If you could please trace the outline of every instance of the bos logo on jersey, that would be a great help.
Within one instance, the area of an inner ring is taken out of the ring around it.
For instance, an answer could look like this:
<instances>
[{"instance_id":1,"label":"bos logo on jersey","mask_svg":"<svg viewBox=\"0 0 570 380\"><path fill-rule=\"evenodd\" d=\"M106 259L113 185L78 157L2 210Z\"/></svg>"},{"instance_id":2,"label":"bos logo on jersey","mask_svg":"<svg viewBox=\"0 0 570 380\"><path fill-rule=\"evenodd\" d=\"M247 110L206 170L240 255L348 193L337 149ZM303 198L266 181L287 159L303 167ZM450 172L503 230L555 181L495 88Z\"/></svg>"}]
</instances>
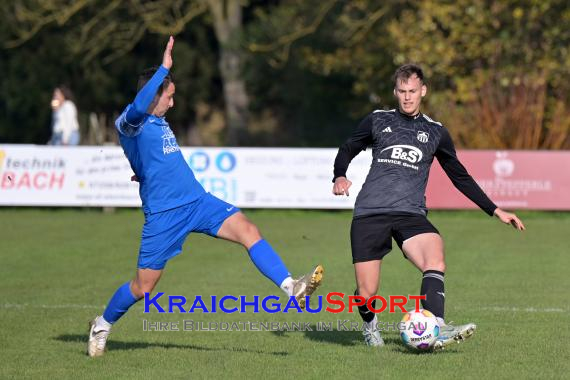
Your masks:
<instances>
[{"instance_id":1,"label":"bos logo on jersey","mask_svg":"<svg viewBox=\"0 0 570 380\"><path fill-rule=\"evenodd\" d=\"M410 163L417 163L421 161L423 154L421 150L416 147L408 145L393 145L383 149L380 153L388 151L391 159L397 160L406 161Z\"/></svg>"}]
</instances>

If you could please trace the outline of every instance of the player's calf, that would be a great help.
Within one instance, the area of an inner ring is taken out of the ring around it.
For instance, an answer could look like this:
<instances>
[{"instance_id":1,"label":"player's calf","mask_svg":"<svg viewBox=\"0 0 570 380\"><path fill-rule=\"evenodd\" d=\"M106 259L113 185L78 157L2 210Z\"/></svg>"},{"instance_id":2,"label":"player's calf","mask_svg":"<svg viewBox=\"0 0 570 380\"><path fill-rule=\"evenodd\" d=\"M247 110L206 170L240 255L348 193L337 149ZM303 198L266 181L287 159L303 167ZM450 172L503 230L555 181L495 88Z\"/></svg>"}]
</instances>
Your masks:
<instances>
[{"instance_id":1,"label":"player's calf","mask_svg":"<svg viewBox=\"0 0 570 380\"><path fill-rule=\"evenodd\" d=\"M358 310L361 317L363 321L363 333L365 344L369 346L376 347L380 347L385 345L378 328L378 320L376 314L369 310L366 302L362 302L364 303L358 305ZM364 296L360 294L360 290L356 289L353 295L364 297ZM377 301L373 300L371 305L374 309Z\"/></svg>"}]
</instances>

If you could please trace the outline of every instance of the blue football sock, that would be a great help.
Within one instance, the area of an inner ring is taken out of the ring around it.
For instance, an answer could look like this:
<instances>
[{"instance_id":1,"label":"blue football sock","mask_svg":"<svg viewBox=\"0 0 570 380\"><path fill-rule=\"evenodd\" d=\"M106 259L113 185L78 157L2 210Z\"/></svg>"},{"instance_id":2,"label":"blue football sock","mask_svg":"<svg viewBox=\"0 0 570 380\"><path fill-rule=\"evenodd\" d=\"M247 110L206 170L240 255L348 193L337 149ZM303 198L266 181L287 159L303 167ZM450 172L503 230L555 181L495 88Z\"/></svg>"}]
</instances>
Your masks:
<instances>
[{"instance_id":1,"label":"blue football sock","mask_svg":"<svg viewBox=\"0 0 570 380\"><path fill-rule=\"evenodd\" d=\"M130 281L120 286L109 302L104 312L103 317L106 321L112 324L114 323L125 314L130 307L138 301L135 297L131 292L130 287Z\"/></svg>"},{"instance_id":2,"label":"blue football sock","mask_svg":"<svg viewBox=\"0 0 570 380\"><path fill-rule=\"evenodd\" d=\"M273 249L268 242L263 239L253 245L249 250L249 254L252 261L259 271L273 282L279 287L286 278L291 276L285 265L277 253Z\"/></svg>"}]
</instances>

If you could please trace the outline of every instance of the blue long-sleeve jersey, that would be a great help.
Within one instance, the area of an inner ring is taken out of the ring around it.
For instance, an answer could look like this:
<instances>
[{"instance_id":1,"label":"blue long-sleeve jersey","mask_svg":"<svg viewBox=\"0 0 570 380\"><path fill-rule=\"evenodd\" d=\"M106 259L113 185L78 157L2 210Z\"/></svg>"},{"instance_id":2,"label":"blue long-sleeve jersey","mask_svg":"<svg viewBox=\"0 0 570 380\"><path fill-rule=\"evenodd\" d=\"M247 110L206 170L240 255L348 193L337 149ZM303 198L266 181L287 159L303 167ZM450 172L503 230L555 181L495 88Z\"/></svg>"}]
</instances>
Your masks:
<instances>
[{"instance_id":1,"label":"blue long-sleeve jersey","mask_svg":"<svg viewBox=\"0 0 570 380\"><path fill-rule=\"evenodd\" d=\"M152 214L175 208L192 202L205 193L205 191L184 159L173 133L164 117L159 117L146 113L164 79L169 72L162 65L153 76L139 92L132 104L128 105L116 121L115 125L118 131L121 145L134 173L138 178L140 185L139 192L145 214Z\"/></svg>"}]
</instances>

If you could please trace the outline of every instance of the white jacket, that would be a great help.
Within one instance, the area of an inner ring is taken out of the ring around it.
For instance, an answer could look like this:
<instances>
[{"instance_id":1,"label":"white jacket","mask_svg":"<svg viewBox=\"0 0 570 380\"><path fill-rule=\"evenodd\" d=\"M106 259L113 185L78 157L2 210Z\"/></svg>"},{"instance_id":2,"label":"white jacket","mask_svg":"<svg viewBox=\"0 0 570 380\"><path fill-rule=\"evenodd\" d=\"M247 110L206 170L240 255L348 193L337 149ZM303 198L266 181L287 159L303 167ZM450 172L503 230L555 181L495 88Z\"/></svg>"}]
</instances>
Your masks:
<instances>
[{"instance_id":1,"label":"white jacket","mask_svg":"<svg viewBox=\"0 0 570 380\"><path fill-rule=\"evenodd\" d=\"M60 107L54 111L53 120L53 134L62 133L62 140L63 144L68 144L71 136L72 132L80 130L77 119L77 111L76 107L72 101L65 100L61 107Z\"/></svg>"}]
</instances>

